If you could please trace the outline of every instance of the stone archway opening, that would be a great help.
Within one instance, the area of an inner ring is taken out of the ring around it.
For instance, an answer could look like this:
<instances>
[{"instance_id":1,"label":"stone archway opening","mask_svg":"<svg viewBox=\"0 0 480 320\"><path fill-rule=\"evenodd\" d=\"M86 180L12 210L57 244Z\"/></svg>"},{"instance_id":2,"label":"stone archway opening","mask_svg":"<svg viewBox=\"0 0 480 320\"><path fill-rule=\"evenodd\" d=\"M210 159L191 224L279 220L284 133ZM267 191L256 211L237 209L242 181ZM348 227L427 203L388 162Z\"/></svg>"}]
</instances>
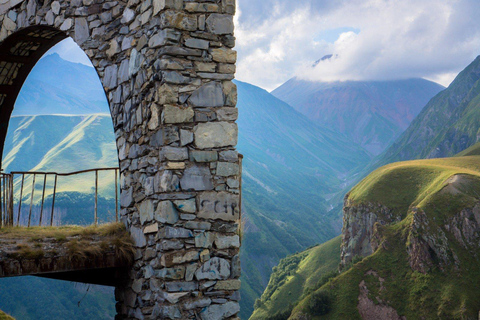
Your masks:
<instances>
[{"instance_id":1,"label":"stone archway opening","mask_svg":"<svg viewBox=\"0 0 480 320\"><path fill-rule=\"evenodd\" d=\"M108 153L114 161L96 158L89 161L94 169L101 166L118 167L118 155L108 102L103 88L97 74L93 71L105 101L103 114L70 116L66 115L49 115L48 107L37 114L31 110L18 114L18 103L29 83L29 78L48 53L48 49L70 38L62 32L57 34L54 29L48 27L32 28L14 34L5 40L7 45L0 47L0 55L9 57L5 62L0 63L3 69L1 75L8 75L13 72L9 80L2 78L2 87L5 98L4 102L12 101L13 105L2 104L0 108L10 108L7 133L3 139L3 151L2 164L5 172L18 171L65 171L69 172L88 169L81 160L59 167L60 149L72 143L72 137L63 136L57 140L54 134L58 134L58 126L71 126L63 132L82 130L86 134L89 127L108 126L108 130L101 130L102 137L92 137L90 144L106 143L105 138L109 139L110 149ZM19 277L8 279L0 279L0 287L7 292L14 292L19 286L26 296L29 296L24 287L28 287L30 291L43 292L44 299L38 298L48 304L48 297L54 298L49 291L56 292L57 296L68 296L81 302L76 311L88 318L97 318L101 314L107 318L115 316L114 288L80 283L65 283L54 278L81 282L83 277L76 275L70 277L67 273L44 276L47 278ZM88 172L75 177L69 181L67 177L58 177L55 213L52 212L53 225L78 224L93 224L94 197L93 190L88 190L94 187L95 172ZM99 171L98 224L115 221L115 213L114 172ZM22 214L19 213L19 186L22 182L20 175L16 175L14 193L14 224L27 225L32 181L33 175L26 175L23 187L23 198ZM34 136L43 132L34 132L42 129L46 140L55 140L57 144L51 152L54 159L49 159L51 165L45 166L45 163L33 167L19 163L19 156L29 156L42 163L39 154L28 153L31 151L47 153L42 142L43 137ZM31 219L32 225L38 225L44 175L36 175L35 196ZM43 226L50 225L50 210L52 202L53 175L47 175L46 180L47 188L45 196ZM88 179L88 187L74 186ZM14 144L22 140L22 153ZM83 278L88 282L95 278L89 275ZM47 311L54 319L57 314L53 311ZM104 279L111 278L108 274L100 274ZM33 137L27 141L23 141L31 133ZM18 149L9 154L12 147ZM25 146L31 142L36 146ZM72 310L76 302L69 305ZM47 91L39 94L48 94L52 92ZM16 133L12 131L21 127ZM20 301L25 298L17 297ZM6 112L1 115L7 117ZM77 190L85 192L71 192ZM55 113L59 112L57 107ZM42 71L46 69L44 65Z\"/></svg>"},{"instance_id":2,"label":"stone archway opening","mask_svg":"<svg viewBox=\"0 0 480 320\"><path fill-rule=\"evenodd\" d=\"M83 50L64 33L53 28L41 26L27 28L9 36L0 47L0 57L9 56L0 64L3 68L0 78L4 96L1 121L10 123L6 136L0 136L4 153L2 158L3 180L12 179L12 199L0 197L0 202L13 201L13 225L86 225L119 221L119 162L109 105L103 87L92 64L74 64L64 60L57 54L51 54L48 50L55 49L55 45L67 43L71 53L83 56L83 63L90 62Z\"/></svg>"}]
</instances>

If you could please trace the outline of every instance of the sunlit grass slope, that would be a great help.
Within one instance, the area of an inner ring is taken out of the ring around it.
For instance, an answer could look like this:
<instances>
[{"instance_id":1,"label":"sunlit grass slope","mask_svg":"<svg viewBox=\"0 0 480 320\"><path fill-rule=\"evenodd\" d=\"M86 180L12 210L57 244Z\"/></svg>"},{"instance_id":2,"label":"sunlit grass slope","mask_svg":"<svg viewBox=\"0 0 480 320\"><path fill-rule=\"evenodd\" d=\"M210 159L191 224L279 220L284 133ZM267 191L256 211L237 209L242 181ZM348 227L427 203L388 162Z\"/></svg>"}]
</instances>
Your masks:
<instances>
[{"instance_id":1,"label":"sunlit grass slope","mask_svg":"<svg viewBox=\"0 0 480 320\"><path fill-rule=\"evenodd\" d=\"M97 115L79 116L53 115L13 117L10 122L7 137L3 164L6 171L25 171L29 170L38 171L45 171L68 172L75 170L91 169L93 163L97 167L119 166L111 117L107 115Z\"/></svg>"},{"instance_id":2,"label":"sunlit grass slope","mask_svg":"<svg viewBox=\"0 0 480 320\"><path fill-rule=\"evenodd\" d=\"M109 115L94 114L85 116L51 115L27 116L13 117L10 122L6 141L3 165L6 172L17 171L41 171L65 173L95 168L118 167L118 159L112 121ZM73 191L87 193L93 192L94 184L94 173L87 173L77 176L58 178L57 192ZM114 193L114 172L100 172L99 181L99 192L105 196L113 197ZM42 190L43 176L37 177L36 186L36 200L39 201ZM53 176L49 176L47 182L46 197L53 191ZM27 176L24 182L24 190L31 190L32 176ZM18 175L15 184L16 195L18 196L21 182Z\"/></svg>"},{"instance_id":3,"label":"sunlit grass slope","mask_svg":"<svg viewBox=\"0 0 480 320\"><path fill-rule=\"evenodd\" d=\"M15 320L14 318L1 311L0 312L0 320Z\"/></svg>"},{"instance_id":4,"label":"sunlit grass slope","mask_svg":"<svg viewBox=\"0 0 480 320\"><path fill-rule=\"evenodd\" d=\"M425 210L437 208L435 212L444 214L453 213L460 208L473 205L478 199L480 195L480 156L464 156L458 157L424 160L417 160L394 163L378 169L361 181L349 194L349 199L355 204L365 202L381 203L404 217L410 207L417 207ZM480 147L476 146L470 152L474 152Z\"/></svg>"},{"instance_id":5,"label":"sunlit grass slope","mask_svg":"<svg viewBox=\"0 0 480 320\"><path fill-rule=\"evenodd\" d=\"M451 229L453 218L458 216L462 210L473 208L480 200L480 144L476 144L456 157L440 159L422 160L394 163L376 170L353 188L349 195L352 206L362 203L379 203L393 210L396 215L401 217L400 221L389 226L379 227L380 243L378 250L317 289L315 292L303 298L293 311L289 319L361 319L358 309L361 282L368 288L368 297L374 304L391 307L401 316L411 319L477 319L480 306L480 248L478 243L462 245ZM425 273L413 270L410 263L412 244L417 239L424 241L433 241L446 252L446 256L454 262L443 264L432 255L432 267ZM331 310L322 316L311 311L315 293L319 296L329 296ZM419 229L417 215L420 211L425 213L426 221L422 221Z\"/></svg>"},{"instance_id":6,"label":"sunlit grass slope","mask_svg":"<svg viewBox=\"0 0 480 320\"><path fill-rule=\"evenodd\" d=\"M269 283L259 302L257 302L257 307L250 319L266 319L275 314L281 313L292 308L294 303L306 292L311 288L315 288L322 277L337 269L340 261L340 251L341 237L339 236L330 241L285 258L281 260L278 266L274 267Z\"/></svg>"}]
</instances>

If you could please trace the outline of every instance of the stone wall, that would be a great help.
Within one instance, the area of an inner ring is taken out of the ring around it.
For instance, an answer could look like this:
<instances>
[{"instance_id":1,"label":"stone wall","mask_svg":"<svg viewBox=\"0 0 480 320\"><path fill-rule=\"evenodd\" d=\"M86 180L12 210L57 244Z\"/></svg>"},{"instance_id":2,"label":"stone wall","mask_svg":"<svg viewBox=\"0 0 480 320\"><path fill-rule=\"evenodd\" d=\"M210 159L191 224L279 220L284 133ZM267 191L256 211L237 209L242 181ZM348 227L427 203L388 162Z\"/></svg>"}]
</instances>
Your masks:
<instances>
[{"instance_id":1,"label":"stone wall","mask_svg":"<svg viewBox=\"0 0 480 320\"><path fill-rule=\"evenodd\" d=\"M0 0L0 41L11 44L38 43L53 45L46 31L53 29L73 38L90 58L102 81L110 106L117 142L121 173L121 217L135 242L136 252L134 265L128 276L127 285L116 289L118 319L220 319L235 318L239 310L240 267L239 256L240 185L241 165L236 149L237 131L236 86L230 81L234 78L236 57L233 19L235 11L235 0L153 0L106 1L102 0L40 1ZM10 114L2 104L2 122L8 121ZM10 52L0 52L0 65L11 58L1 59ZM34 56L28 53L18 53L24 60Z\"/></svg>"}]
</instances>

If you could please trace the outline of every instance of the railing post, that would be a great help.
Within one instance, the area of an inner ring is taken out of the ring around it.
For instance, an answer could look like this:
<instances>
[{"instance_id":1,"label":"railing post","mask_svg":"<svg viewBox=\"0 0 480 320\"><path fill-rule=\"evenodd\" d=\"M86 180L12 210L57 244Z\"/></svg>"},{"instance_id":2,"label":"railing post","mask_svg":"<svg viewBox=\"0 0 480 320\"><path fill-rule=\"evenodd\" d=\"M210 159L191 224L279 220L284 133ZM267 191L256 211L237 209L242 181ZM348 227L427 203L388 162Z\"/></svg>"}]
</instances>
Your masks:
<instances>
[{"instance_id":1,"label":"railing post","mask_svg":"<svg viewBox=\"0 0 480 320\"><path fill-rule=\"evenodd\" d=\"M31 223L31 219L33 203L34 193L35 187L35 183L36 175L37 174L33 173L33 180L32 185L31 200L30 207L28 221L28 227L30 227Z\"/></svg>"},{"instance_id":2,"label":"railing post","mask_svg":"<svg viewBox=\"0 0 480 320\"><path fill-rule=\"evenodd\" d=\"M43 211L44 203L45 191L46 185L47 175L46 173L44 174L43 189L42 193L41 208L39 222L39 226L43 225L42 224Z\"/></svg>"},{"instance_id":3,"label":"railing post","mask_svg":"<svg viewBox=\"0 0 480 320\"><path fill-rule=\"evenodd\" d=\"M10 174L9 177L9 200L8 204L9 220L9 225L12 226L14 225L14 202L13 183L13 174Z\"/></svg>"},{"instance_id":4,"label":"railing post","mask_svg":"<svg viewBox=\"0 0 480 320\"><path fill-rule=\"evenodd\" d=\"M17 224L18 227L19 225L21 213L21 209L23 194L24 182L25 174L22 173L22 177L21 186L20 195L18 211ZM13 173L12 176L13 177ZM11 179L13 180L13 178Z\"/></svg>"},{"instance_id":5,"label":"railing post","mask_svg":"<svg viewBox=\"0 0 480 320\"><path fill-rule=\"evenodd\" d=\"M97 218L98 220L97 211L97 207L98 189L98 170L95 170L95 202L94 217L94 221L95 227L97 224Z\"/></svg>"},{"instance_id":6,"label":"railing post","mask_svg":"<svg viewBox=\"0 0 480 320\"><path fill-rule=\"evenodd\" d=\"M54 210L55 201L56 193L57 183L57 179L58 175L56 174L55 173L54 185L52 201L51 215L50 226L53 226Z\"/></svg>"},{"instance_id":7,"label":"railing post","mask_svg":"<svg viewBox=\"0 0 480 320\"><path fill-rule=\"evenodd\" d=\"M4 227L5 225L5 213L3 210L3 172L0 176L0 221L1 227Z\"/></svg>"},{"instance_id":8,"label":"railing post","mask_svg":"<svg viewBox=\"0 0 480 320\"><path fill-rule=\"evenodd\" d=\"M239 204L240 216L242 213L242 186L243 168L243 154L239 154L239 175L240 179L239 184Z\"/></svg>"},{"instance_id":9,"label":"railing post","mask_svg":"<svg viewBox=\"0 0 480 320\"><path fill-rule=\"evenodd\" d=\"M0 177L0 221L1 227L5 226L4 219L5 219L4 215L3 206L3 196L2 198L3 190L2 184L3 180L3 174L1 174Z\"/></svg>"},{"instance_id":10,"label":"railing post","mask_svg":"<svg viewBox=\"0 0 480 320\"><path fill-rule=\"evenodd\" d=\"M2 205L4 216L4 223L6 227L8 224L8 220L7 205L7 201L6 182L6 174L3 174L2 189L3 202Z\"/></svg>"}]
</instances>

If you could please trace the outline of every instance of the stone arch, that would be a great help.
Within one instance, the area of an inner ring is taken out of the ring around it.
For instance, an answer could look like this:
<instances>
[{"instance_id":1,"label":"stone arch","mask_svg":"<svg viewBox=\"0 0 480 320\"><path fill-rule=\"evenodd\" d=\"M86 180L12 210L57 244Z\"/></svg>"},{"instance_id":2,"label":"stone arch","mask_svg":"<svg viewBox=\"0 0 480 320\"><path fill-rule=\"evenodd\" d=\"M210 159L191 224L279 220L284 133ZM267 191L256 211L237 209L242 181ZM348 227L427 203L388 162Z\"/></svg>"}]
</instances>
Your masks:
<instances>
[{"instance_id":1,"label":"stone arch","mask_svg":"<svg viewBox=\"0 0 480 320\"><path fill-rule=\"evenodd\" d=\"M120 109L114 109L114 103L119 104L123 102L122 97L114 96L111 92L121 86L121 82L127 81L128 65L129 61L127 52L116 52L113 44L123 41L125 35L119 35L120 21L112 18L112 10L105 10L101 4L92 5L85 7L81 1L44 1L32 0L26 1L10 0L0 4L0 19L1 23L0 38L0 152L2 152L10 117L15 101L26 78L36 63L46 51L65 38L72 37L89 58L97 72L105 90L110 109L115 130L117 136L118 122L113 112L120 113ZM119 75L118 70L122 63L124 74ZM96 17L100 20L88 21L89 17Z\"/></svg>"},{"instance_id":2,"label":"stone arch","mask_svg":"<svg viewBox=\"0 0 480 320\"><path fill-rule=\"evenodd\" d=\"M91 60L103 85L110 107L117 143L121 174L121 218L134 240L137 254L131 270L119 283L116 294L118 319L168 318L173 319L235 319L239 310L240 266L239 257L240 181L241 171L240 158L235 148L237 136L236 86L230 81L234 79L236 57L233 18L236 0L141 0L117 1L95 0L0 0L0 68L11 71L0 71L0 142L2 146L8 120L17 90L42 51L68 36L73 38ZM16 45L25 43L33 49L15 53Z\"/></svg>"}]
</instances>

